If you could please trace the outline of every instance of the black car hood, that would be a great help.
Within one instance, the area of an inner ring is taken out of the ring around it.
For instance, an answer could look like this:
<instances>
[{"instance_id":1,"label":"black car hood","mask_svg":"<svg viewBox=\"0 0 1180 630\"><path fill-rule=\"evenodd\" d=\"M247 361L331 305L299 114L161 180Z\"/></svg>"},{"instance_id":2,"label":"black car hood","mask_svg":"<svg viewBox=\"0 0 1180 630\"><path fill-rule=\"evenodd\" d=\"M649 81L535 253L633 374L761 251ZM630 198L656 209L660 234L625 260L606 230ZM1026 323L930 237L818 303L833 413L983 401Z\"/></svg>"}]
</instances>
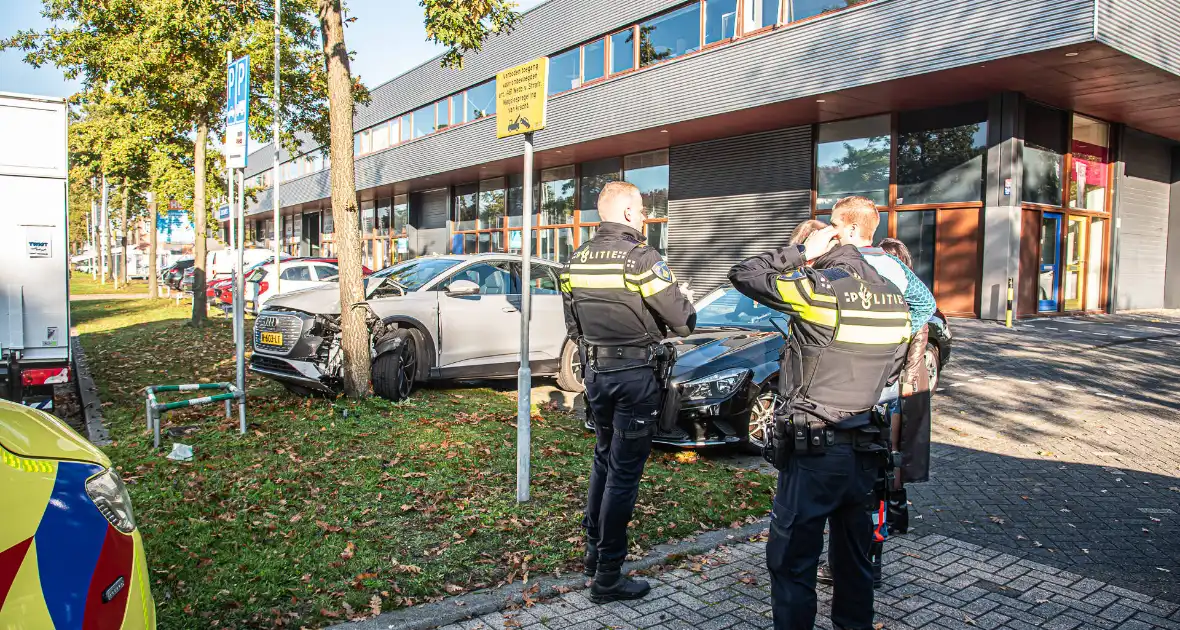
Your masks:
<instances>
[{"instance_id":1,"label":"black car hood","mask_svg":"<svg viewBox=\"0 0 1180 630\"><path fill-rule=\"evenodd\" d=\"M763 371L769 358L777 356L783 344L782 335L776 332L736 329L706 329L689 336L671 341L677 352L677 359L672 375L674 381L687 380L732 367L746 367Z\"/></svg>"}]
</instances>

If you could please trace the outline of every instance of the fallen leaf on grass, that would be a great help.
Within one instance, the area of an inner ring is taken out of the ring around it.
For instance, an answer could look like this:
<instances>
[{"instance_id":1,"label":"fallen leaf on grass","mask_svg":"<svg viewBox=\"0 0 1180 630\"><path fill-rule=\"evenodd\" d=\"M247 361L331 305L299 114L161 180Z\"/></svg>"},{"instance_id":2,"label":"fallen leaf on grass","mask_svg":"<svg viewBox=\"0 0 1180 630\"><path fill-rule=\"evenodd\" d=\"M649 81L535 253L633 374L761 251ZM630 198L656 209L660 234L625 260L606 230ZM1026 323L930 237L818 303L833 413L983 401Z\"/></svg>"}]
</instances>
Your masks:
<instances>
[{"instance_id":1,"label":"fallen leaf on grass","mask_svg":"<svg viewBox=\"0 0 1180 630\"><path fill-rule=\"evenodd\" d=\"M381 614L382 610L382 601L380 595L373 595L369 601L369 606L371 613L375 616Z\"/></svg>"},{"instance_id":2,"label":"fallen leaf on grass","mask_svg":"<svg viewBox=\"0 0 1180 630\"><path fill-rule=\"evenodd\" d=\"M460 593L464 591L463 587L453 584L448 583L444 585L444 591L449 594L454 595Z\"/></svg>"},{"instance_id":3,"label":"fallen leaf on grass","mask_svg":"<svg viewBox=\"0 0 1180 630\"><path fill-rule=\"evenodd\" d=\"M342 527L332 525L326 522L317 519L316 524L317 526L326 531L332 533L337 533L343 531Z\"/></svg>"},{"instance_id":4,"label":"fallen leaf on grass","mask_svg":"<svg viewBox=\"0 0 1180 630\"><path fill-rule=\"evenodd\" d=\"M341 558L347 560L352 558L355 554L355 545L352 541L348 541L345 549L340 555Z\"/></svg>"}]
</instances>

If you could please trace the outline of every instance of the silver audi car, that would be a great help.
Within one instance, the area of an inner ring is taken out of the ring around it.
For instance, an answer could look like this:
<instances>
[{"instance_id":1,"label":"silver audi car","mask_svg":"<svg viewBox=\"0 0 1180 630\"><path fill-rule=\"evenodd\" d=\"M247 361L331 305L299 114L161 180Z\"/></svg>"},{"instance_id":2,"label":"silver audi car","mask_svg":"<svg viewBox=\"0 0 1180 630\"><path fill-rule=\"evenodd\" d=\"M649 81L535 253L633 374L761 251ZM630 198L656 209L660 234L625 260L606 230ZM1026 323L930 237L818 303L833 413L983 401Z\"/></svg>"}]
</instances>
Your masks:
<instances>
[{"instance_id":1,"label":"silver audi car","mask_svg":"<svg viewBox=\"0 0 1180 630\"><path fill-rule=\"evenodd\" d=\"M372 383L376 394L395 401L408 397L415 383L433 379L515 378L519 365L522 283L522 257L511 253L420 257L379 271L365 279L366 311L372 338ZM280 295L267 301L255 322L250 369L282 383L288 390L300 394L337 394L342 390L339 286L334 284ZM560 264L535 258L531 263L531 308L530 363L534 376L556 376L559 388L581 392L581 368L575 346L566 339L562 301L558 283Z\"/></svg>"}]
</instances>

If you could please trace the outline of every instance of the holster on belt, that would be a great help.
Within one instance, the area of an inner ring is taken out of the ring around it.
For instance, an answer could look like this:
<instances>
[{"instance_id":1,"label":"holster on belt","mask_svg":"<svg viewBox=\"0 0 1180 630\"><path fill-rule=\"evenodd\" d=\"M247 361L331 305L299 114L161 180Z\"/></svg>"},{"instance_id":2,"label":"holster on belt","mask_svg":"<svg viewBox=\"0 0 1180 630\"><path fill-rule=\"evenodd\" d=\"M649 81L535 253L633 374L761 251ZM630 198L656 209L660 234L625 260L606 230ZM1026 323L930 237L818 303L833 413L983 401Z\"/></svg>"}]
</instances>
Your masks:
<instances>
[{"instance_id":1,"label":"holster on belt","mask_svg":"<svg viewBox=\"0 0 1180 630\"><path fill-rule=\"evenodd\" d=\"M653 350L655 361L656 378L664 392L658 425L659 431L663 433L669 433L675 428L678 418L678 410L680 409L678 388L671 385L670 380L672 372L677 356L675 349L668 345L660 343Z\"/></svg>"}]
</instances>

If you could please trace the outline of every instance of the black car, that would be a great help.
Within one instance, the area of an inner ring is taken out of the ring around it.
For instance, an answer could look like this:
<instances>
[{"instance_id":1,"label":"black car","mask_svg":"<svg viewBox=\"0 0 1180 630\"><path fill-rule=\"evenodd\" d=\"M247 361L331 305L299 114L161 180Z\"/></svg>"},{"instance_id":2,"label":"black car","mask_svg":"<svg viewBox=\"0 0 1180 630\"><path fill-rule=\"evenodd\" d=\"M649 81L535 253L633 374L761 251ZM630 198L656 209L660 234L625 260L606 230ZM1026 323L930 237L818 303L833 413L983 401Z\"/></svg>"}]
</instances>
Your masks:
<instances>
[{"instance_id":1,"label":"black car","mask_svg":"<svg viewBox=\"0 0 1180 630\"><path fill-rule=\"evenodd\" d=\"M161 279L164 284L176 290L180 290L180 284L183 278L185 270L193 267L196 262L192 259L177 261L161 272Z\"/></svg>"},{"instance_id":2,"label":"black car","mask_svg":"<svg viewBox=\"0 0 1180 630\"><path fill-rule=\"evenodd\" d=\"M697 328L693 335L670 341L677 351L677 359L670 378L672 388L668 400L679 408L677 425L671 432L658 432L652 440L656 443L679 448L692 448L744 444L753 450L761 450L764 430L781 400L775 389L781 357L785 346L783 338L771 319L782 315L758 303L729 286L722 286L697 302ZM929 320L930 334L925 357L931 372L931 390L936 386L940 369L950 359L951 333L945 317L937 313Z\"/></svg>"}]
</instances>

